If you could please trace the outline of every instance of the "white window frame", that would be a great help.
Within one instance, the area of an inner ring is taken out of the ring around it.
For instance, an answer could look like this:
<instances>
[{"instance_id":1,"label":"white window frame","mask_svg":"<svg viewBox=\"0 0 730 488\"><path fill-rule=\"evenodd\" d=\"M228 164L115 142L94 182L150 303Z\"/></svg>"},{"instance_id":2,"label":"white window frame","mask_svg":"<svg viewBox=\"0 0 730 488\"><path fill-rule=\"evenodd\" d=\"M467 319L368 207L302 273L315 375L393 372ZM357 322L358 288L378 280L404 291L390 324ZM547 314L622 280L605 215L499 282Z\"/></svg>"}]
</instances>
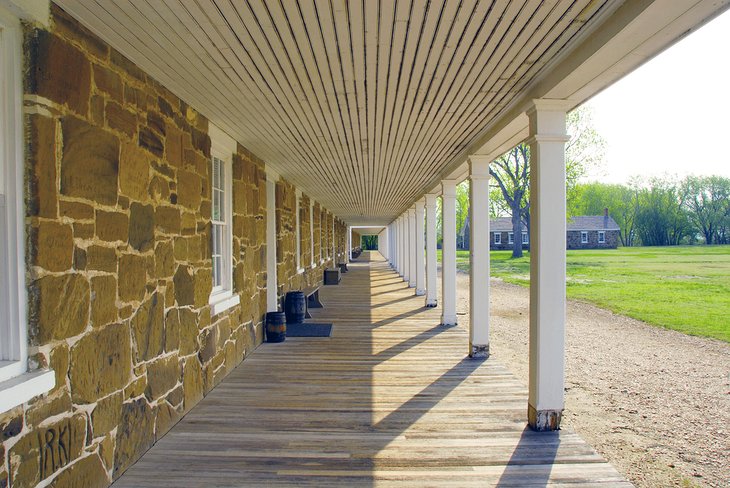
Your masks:
<instances>
[{"instance_id":1,"label":"white window frame","mask_svg":"<svg viewBox=\"0 0 730 488\"><path fill-rule=\"evenodd\" d=\"M55 374L48 370L28 371L27 300L25 276L25 231L23 195L24 135L22 112L22 32L19 18L0 7L0 102L0 414L52 389L55 385Z\"/></svg>"},{"instance_id":2,"label":"white window frame","mask_svg":"<svg viewBox=\"0 0 730 488\"><path fill-rule=\"evenodd\" d=\"M606 242L605 235L605 231L598 231L598 242L599 244L603 244Z\"/></svg>"},{"instance_id":3,"label":"white window frame","mask_svg":"<svg viewBox=\"0 0 730 488\"><path fill-rule=\"evenodd\" d=\"M233 291L233 236L232 229L233 225L232 212L232 158L237 149L237 143L225 133L210 123L209 128L209 135L211 139L211 251L211 263L213 286L209 299L211 307L211 315L216 315L235 306L240 303L240 296ZM219 224L213 222L213 211L214 205L213 200L215 192L213 177L213 170L216 159L222 163L223 195L223 218ZM214 250L213 237L215 224L224 226L222 235L221 258L221 284L216 286L213 254Z\"/></svg>"},{"instance_id":4,"label":"white window frame","mask_svg":"<svg viewBox=\"0 0 730 488\"><path fill-rule=\"evenodd\" d=\"M527 245L529 244L529 240L528 233L525 231L523 231L522 234L522 243L523 245Z\"/></svg>"},{"instance_id":5,"label":"white window frame","mask_svg":"<svg viewBox=\"0 0 730 488\"><path fill-rule=\"evenodd\" d=\"M508 232L508 244L514 244L514 233L512 232Z\"/></svg>"},{"instance_id":6,"label":"white window frame","mask_svg":"<svg viewBox=\"0 0 730 488\"><path fill-rule=\"evenodd\" d=\"M581 244L585 244L589 243L588 232L586 231L581 231Z\"/></svg>"},{"instance_id":7,"label":"white window frame","mask_svg":"<svg viewBox=\"0 0 730 488\"><path fill-rule=\"evenodd\" d=\"M500 245L502 244L501 237L502 237L501 232L495 232L494 235L494 244L496 245Z\"/></svg>"}]
</instances>

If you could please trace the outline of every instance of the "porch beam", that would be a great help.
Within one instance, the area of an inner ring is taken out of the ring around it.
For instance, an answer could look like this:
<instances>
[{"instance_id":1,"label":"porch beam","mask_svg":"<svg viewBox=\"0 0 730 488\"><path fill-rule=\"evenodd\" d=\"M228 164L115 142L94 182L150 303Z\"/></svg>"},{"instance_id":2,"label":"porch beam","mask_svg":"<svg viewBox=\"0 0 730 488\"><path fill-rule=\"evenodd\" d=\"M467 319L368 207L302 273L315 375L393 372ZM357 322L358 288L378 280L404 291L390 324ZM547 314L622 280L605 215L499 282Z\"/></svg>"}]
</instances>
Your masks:
<instances>
[{"instance_id":1,"label":"porch beam","mask_svg":"<svg viewBox=\"0 0 730 488\"><path fill-rule=\"evenodd\" d=\"M490 318L490 253L489 218L489 165L492 160L484 156L470 155L469 159L470 181L470 209L471 213L470 228L470 292L469 357L474 358L488 358L490 354L489 338Z\"/></svg>"},{"instance_id":2,"label":"porch beam","mask_svg":"<svg viewBox=\"0 0 730 488\"><path fill-rule=\"evenodd\" d=\"M456 325L457 321L456 312L456 212L455 208L456 186L457 180L446 179L442 181L442 231L443 235L442 252L442 325Z\"/></svg>"},{"instance_id":3,"label":"porch beam","mask_svg":"<svg viewBox=\"0 0 730 488\"><path fill-rule=\"evenodd\" d=\"M436 195L432 194L425 195L426 239L425 245L426 251L426 292L425 307L437 307L437 257L436 228Z\"/></svg>"},{"instance_id":4,"label":"porch beam","mask_svg":"<svg viewBox=\"0 0 730 488\"><path fill-rule=\"evenodd\" d=\"M566 111L571 106L563 100L535 100L528 111L530 134L529 142L531 159L530 183L531 235L529 343L529 378L528 423L532 429L540 431L551 431L559 428L564 407L564 383L566 300L566 194L565 144L569 139L566 132Z\"/></svg>"}]
</instances>

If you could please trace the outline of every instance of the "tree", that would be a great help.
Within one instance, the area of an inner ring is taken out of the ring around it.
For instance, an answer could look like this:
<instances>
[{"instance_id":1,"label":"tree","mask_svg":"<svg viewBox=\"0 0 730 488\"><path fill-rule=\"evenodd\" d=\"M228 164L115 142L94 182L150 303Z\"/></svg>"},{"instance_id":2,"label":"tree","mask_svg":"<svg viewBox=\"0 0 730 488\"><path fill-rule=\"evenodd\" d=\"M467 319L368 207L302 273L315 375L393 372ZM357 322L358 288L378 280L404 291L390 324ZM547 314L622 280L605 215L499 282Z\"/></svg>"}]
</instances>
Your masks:
<instances>
[{"instance_id":1,"label":"tree","mask_svg":"<svg viewBox=\"0 0 730 488\"><path fill-rule=\"evenodd\" d=\"M689 176L682 182L682 191L684 195L684 204L691 222L704 237L706 244L718 243L726 237L727 220L730 214L730 179L717 176L709 176L705 177Z\"/></svg>"},{"instance_id":2,"label":"tree","mask_svg":"<svg viewBox=\"0 0 730 488\"><path fill-rule=\"evenodd\" d=\"M683 239L692 233L692 228L684 202L686 196L681 186L676 180L669 178L652 178L638 190L638 210L636 216L636 229L643 246L655 246L678 245L682 243Z\"/></svg>"},{"instance_id":3,"label":"tree","mask_svg":"<svg viewBox=\"0 0 730 488\"><path fill-rule=\"evenodd\" d=\"M635 220L638 209L638 185L629 186L618 184L609 184L595 182L576 185L574 196L569 209L569 215L601 215L606 207L609 211L609 215L618 223L620 230L619 238L622 246L633 246L636 238Z\"/></svg>"},{"instance_id":4,"label":"tree","mask_svg":"<svg viewBox=\"0 0 730 488\"><path fill-rule=\"evenodd\" d=\"M494 161L490 166L490 173L499 191L495 196L504 201L503 208L511 216L513 233L515 237L512 258L522 257L522 229L524 224L529 234L530 222L529 193L529 145L521 143ZM566 146L566 194L569 202L575 198L575 188L579 180L591 169L601 164L605 153L605 142L592 126L591 111L585 107L580 107L567 115L567 127L570 139ZM500 204L496 202L493 208L499 210Z\"/></svg>"}]
</instances>

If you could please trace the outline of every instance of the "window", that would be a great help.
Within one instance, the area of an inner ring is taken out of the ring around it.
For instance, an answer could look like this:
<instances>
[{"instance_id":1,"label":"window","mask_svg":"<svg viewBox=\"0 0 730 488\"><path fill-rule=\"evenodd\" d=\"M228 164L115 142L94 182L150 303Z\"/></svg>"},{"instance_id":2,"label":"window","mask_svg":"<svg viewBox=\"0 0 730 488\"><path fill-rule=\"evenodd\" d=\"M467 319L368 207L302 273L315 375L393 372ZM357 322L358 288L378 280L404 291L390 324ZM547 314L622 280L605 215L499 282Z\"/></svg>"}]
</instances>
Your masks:
<instances>
[{"instance_id":1,"label":"window","mask_svg":"<svg viewBox=\"0 0 730 488\"><path fill-rule=\"evenodd\" d=\"M508 232L508 244L514 244L514 236L513 232Z\"/></svg>"},{"instance_id":2,"label":"window","mask_svg":"<svg viewBox=\"0 0 730 488\"><path fill-rule=\"evenodd\" d=\"M602 244L606 242L605 239L605 231L599 231L598 234L598 243L600 243Z\"/></svg>"},{"instance_id":3,"label":"window","mask_svg":"<svg viewBox=\"0 0 730 488\"><path fill-rule=\"evenodd\" d=\"M24 235L25 229L23 199L23 142L24 134L22 122L22 46L21 26L18 18L0 7L0 413L8 410L50 390L55 385L55 374L49 370L28 371L27 353L26 288L24 262Z\"/></svg>"},{"instance_id":4,"label":"window","mask_svg":"<svg viewBox=\"0 0 730 488\"><path fill-rule=\"evenodd\" d=\"M213 286L209 301L212 307L210 312L214 315L234 306L240 302L239 296L233 293L232 273L233 267L232 244L232 156L236 149L236 142L214 126L210 124L212 166L211 175L211 249Z\"/></svg>"},{"instance_id":5,"label":"window","mask_svg":"<svg viewBox=\"0 0 730 488\"><path fill-rule=\"evenodd\" d=\"M529 244L528 233L526 232L522 232L522 244L525 245Z\"/></svg>"},{"instance_id":6,"label":"window","mask_svg":"<svg viewBox=\"0 0 730 488\"><path fill-rule=\"evenodd\" d=\"M586 244L589 242L588 239L588 233L589 232L583 231L581 233L581 242L582 244Z\"/></svg>"},{"instance_id":7,"label":"window","mask_svg":"<svg viewBox=\"0 0 730 488\"><path fill-rule=\"evenodd\" d=\"M501 232L495 232L494 235L494 244L500 245L501 243L501 236L502 238Z\"/></svg>"}]
</instances>

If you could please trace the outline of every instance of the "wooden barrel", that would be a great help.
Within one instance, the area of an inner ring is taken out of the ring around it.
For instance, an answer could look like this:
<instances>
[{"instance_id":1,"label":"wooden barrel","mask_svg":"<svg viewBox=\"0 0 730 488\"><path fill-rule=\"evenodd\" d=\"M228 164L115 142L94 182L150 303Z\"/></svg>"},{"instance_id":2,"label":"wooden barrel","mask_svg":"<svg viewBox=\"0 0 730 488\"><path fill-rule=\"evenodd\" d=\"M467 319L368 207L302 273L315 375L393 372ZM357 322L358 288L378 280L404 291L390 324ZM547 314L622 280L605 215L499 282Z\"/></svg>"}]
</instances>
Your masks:
<instances>
[{"instance_id":1,"label":"wooden barrel","mask_svg":"<svg viewBox=\"0 0 730 488\"><path fill-rule=\"evenodd\" d=\"M287 323L301 323L304 321L306 313L306 295L301 291L293 291L286 294L284 307Z\"/></svg>"},{"instance_id":2,"label":"wooden barrel","mask_svg":"<svg viewBox=\"0 0 730 488\"><path fill-rule=\"evenodd\" d=\"M266 338L267 342L283 342L286 337L286 331L285 316L284 312L267 312L266 317Z\"/></svg>"}]
</instances>

